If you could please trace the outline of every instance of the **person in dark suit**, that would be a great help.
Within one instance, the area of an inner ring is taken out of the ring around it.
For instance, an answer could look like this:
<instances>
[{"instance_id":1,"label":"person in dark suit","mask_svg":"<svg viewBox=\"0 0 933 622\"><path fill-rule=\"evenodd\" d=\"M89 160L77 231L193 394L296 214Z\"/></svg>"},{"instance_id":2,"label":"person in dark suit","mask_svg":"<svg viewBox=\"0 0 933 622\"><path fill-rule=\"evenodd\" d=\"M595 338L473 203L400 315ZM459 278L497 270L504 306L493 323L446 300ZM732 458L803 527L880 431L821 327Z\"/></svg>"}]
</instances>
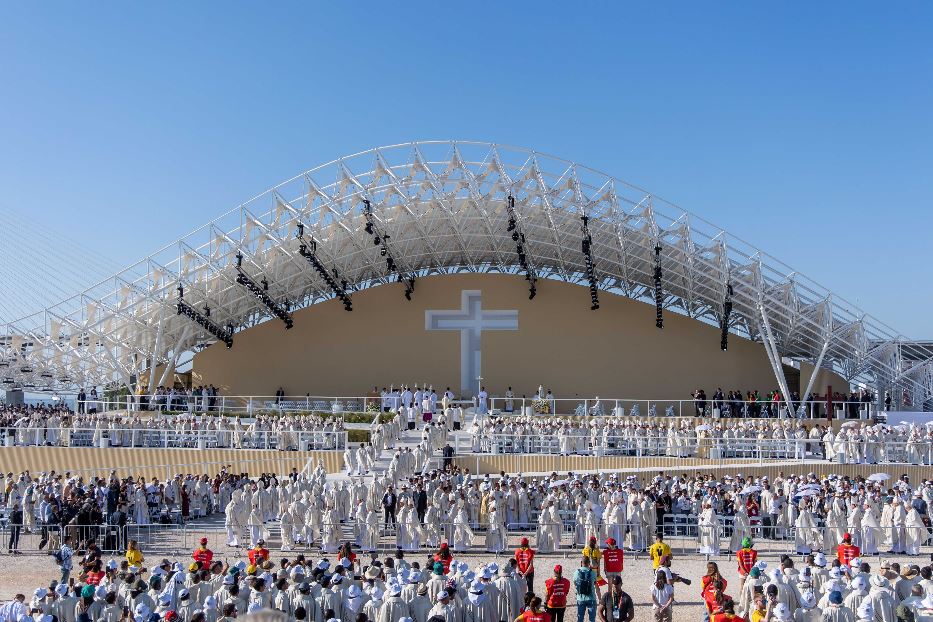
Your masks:
<instances>
[{"instance_id":1,"label":"person in dark suit","mask_svg":"<svg viewBox=\"0 0 933 622\"><path fill-rule=\"evenodd\" d=\"M422 484L419 483L414 496L415 498L415 506L420 524L424 524L424 519L427 507L428 499L427 494Z\"/></svg>"},{"instance_id":2,"label":"person in dark suit","mask_svg":"<svg viewBox=\"0 0 933 622\"><path fill-rule=\"evenodd\" d=\"M452 465L452 459L454 455L454 450L448 441L442 451L443 459L443 470L448 470Z\"/></svg>"},{"instance_id":3,"label":"person in dark suit","mask_svg":"<svg viewBox=\"0 0 933 622\"><path fill-rule=\"evenodd\" d=\"M382 504L385 514L384 523L387 528L391 522L394 527L396 523L395 516L397 503L398 499L393 488L390 486L384 495L382 500Z\"/></svg>"}]
</instances>

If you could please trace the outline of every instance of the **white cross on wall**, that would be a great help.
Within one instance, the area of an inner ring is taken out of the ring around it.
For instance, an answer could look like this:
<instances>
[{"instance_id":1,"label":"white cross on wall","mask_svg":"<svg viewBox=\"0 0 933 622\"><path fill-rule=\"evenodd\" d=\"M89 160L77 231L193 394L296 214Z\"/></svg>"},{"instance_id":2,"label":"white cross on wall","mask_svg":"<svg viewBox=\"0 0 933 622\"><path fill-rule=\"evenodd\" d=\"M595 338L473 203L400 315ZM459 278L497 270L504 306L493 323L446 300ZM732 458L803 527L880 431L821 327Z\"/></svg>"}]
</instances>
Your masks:
<instances>
[{"instance_id":1,"label":"white cross on wall","mask_svg":"<svg viewBox=\"0 0 933 622\"><path fill-rule=\"evenodd\" d=\"M461 334L461 396L472 395L473 384L481 374L481 335L483 330L518 330L518 310L483 310L481 304L481 290L461 290L461 310L425 310L425 330L459 330Z\"/></svg>"}]
</instances>

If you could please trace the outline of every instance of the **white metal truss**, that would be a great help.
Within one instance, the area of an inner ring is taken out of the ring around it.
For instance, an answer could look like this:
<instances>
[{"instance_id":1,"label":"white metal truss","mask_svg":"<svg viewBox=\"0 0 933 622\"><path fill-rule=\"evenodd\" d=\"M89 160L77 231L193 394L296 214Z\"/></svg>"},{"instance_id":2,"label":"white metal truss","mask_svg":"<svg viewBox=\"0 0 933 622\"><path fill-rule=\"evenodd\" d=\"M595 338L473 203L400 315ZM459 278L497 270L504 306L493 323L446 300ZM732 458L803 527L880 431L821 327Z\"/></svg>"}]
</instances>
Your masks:
<instances>
[{"instance_id":1,"label":"white metal truss","mask_svg":"<svg viewBox=\"0 0 933 622\"><path fill-rule=\"evenodd\" d=\"M178 285L184 286L185 300L199 310L209 306L213 322L242 330L271 318L267 309L236 283L235 256L241 252L252 277L268 280L270 297L295 309L333 298L333 291L297 253L296 227L300 221L317 243L317 254L357 291L396 280L364 228L363 199L370 201L376 223L390 235L391 250L402 274L426 275L468 272L517 274L521 271L507 227L507 197L512 193L526 243L527 258L539 276L580 284L585 281L580 214L590 216L591 247L600 289L653 303L654 245L661 243L665 308L719 327L727 281L734 287L730 332L771 345L771 355L831 368L851 382L890 392L895 401L917 407L933 397L933 353L741 239L635 186L576 163L524 149L469 141L425 141L372 149L319 166L278 185L81 294L0 328L0 388L65 391L92 384L128 384L144 370L163 363L172 368L182 354L209 345L214 338L176 311ZM763 313L771 336L762 335Z\"/></svg>"}]
</instances>

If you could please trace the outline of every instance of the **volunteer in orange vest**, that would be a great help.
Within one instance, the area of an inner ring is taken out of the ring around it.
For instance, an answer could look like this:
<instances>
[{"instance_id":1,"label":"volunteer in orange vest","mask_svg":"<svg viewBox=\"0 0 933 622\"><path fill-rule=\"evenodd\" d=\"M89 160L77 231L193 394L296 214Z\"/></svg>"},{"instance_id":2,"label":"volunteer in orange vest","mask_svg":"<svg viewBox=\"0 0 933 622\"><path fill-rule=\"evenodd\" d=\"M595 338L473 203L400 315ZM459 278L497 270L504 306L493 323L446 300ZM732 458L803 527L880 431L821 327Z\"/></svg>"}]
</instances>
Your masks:
<instances>
[{"instance_id":1,"label":"volunteer in orange vest","mask_svg":"<svg viewBox=\"0 0 933 622\"><path fill-rule=\"evenodd\" d=\"M201 568L204 569L208 568L213 557L213 553L207 546L209 538L203 537L200 540L200 545L196 548L192 554L193 559L201 564Z\"/></svg>"},{"instance_id":2,"label":"volunteer in orange vest","mask_svg":"<svg viewBox=\"0 0 933 622\"><path fill-rule=\"evenodd\" d=\"M554 576L545 581L546 609L553 622L563 622L568 597L570 590L570 581L562 576L562 566L559 564L554 566Z\"/></svg>"},{"instance_id":3,"label":"volunteer in orange vest","mask_svg":"<svg viewBox=\"0 0 933 622\"><path fill-rule=\"evenodd\" d=\"M620 576L623 570L624 562L624 554L622 550L616 546L616 540L610 537L606 539L607 548L603 550L602 556L603 566L607 581L611 584L613 577Z\"/></svg>"},{"instance_id":4,"label":"volunteer in orange vest","mask_svg":"<svg viewBox=\"0 0 933 622\"><path fill-rule=\"evenodd\" d=\"M514 558L517 563L517 568L519 576L524 577L527 585L527 592L533 592L534 570L533 560L535 555L535 551L529 547L529 542L528 538L521 538L520 547L515 551Z\"/></svg>"},{"instance_id":5,"label":"volunteer in orange vest","mask_svg":"<svg viewBox=\"0 0 933 622\"><path fill-rule=\"evenodd\" d=\"M852 559L860 557L860 548L857 546L852 544L852 539L851 534L847 532L843 536L842 543L837 548L837 558L842 566L844 568L848 568Z\"/></svg>"},{"instance_id":6,"label":"volunteer in orange vest","mask_svg":"<svg viewBox=\"0 0 933 622\"><path fill-rule=\"evenodd\" d=\"M742 539L742 548L736 553L737 561L737 565L738 573L741 578L741 584L744 584L746 578L751 570L755 565L757 558L757 552L752 547L752 541L748 536Z\"/></svg>"}]
</instances>

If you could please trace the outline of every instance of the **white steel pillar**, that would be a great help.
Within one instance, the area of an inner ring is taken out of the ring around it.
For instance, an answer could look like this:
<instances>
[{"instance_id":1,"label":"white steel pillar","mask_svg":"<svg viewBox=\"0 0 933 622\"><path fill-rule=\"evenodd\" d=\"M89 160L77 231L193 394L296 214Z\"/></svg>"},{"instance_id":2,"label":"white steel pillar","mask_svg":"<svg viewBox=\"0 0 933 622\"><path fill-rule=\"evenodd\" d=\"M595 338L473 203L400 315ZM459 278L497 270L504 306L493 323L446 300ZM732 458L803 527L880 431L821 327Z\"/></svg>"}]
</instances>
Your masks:
<instances>
[{"instance_id":1,"label":"white steel pillar","mask_svg":"<svg viewBox=\"0 0 933 622\"><path fill-rule=\"evenodd\" d=\"M806 388L805 392L801 394L801 401L806 400L812 389L814 383L821 367L822 362L830 344L829 340L826 340L823 345L812 372Z\"/></svg>"},{"instance_id":2,"label":"white steel pillar","mask_svg":"<svg viewBox=\"0 0 933 622\"><path fill-rule=\"evenodd\" d=\"M790 395L784 374L781 367L781 360L773 334L771 330L763 302L758 304L762 319L762 323L765 333L764 345L780 388L783 394L785 402L790 406Z\"/></svg>"}]
</instances>

